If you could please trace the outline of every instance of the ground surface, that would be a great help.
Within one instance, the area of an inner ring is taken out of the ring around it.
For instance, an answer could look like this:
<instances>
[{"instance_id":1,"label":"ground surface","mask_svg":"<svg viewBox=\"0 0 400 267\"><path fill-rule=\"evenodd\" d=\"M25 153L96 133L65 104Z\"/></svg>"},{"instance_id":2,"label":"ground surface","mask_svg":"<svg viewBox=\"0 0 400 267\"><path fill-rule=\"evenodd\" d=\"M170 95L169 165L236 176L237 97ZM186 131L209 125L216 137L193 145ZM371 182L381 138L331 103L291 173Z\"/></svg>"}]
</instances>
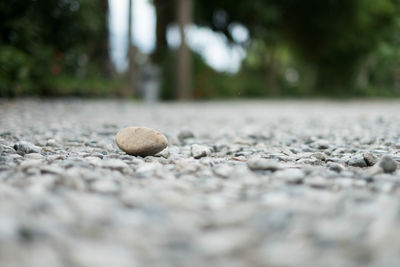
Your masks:
<instances>
[{"instance_id":1,"label":"ground surface","mask_svg":"<svg viewBox=\"0 0 400 267\"><path fill-rule=\"evenodd\" d=\"M0 106L0 267L25 266L45 267L72 266L120 267L165 266L226 266L235 267L258 266L400 266L400 171L386 166L386 173L369 166L386 154L396 161L400 161L400 102L242 102L146 105L129 102L68 100L62 101L2 101ZM120 128L137 125L155 128L169 138L169 148L158 156L142 158L127 155L118 149L114 142L114 135ZM195 148L209 155L196 159L191 156L193 144L203 145Z\"/></svg>"}]
</instances>

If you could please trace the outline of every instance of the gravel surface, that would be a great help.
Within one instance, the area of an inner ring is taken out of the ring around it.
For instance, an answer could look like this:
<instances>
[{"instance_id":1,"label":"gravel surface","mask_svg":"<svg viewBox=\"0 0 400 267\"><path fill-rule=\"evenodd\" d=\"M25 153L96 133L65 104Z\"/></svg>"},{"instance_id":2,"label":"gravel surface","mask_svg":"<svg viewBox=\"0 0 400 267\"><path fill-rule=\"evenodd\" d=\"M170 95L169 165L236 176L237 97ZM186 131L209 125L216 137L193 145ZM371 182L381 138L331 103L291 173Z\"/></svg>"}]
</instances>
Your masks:
<instances>
[{"instance_id":1,"label":"gravel surface","mask_svg":"<svg viewBox=\"0 0 400 267\"><path fill-rule=\"evenodd\" d=\"M228 102L147 105L124 101L88 101L72 99L51 101L28 100L12 101L0 100L0 267L24 266L45 267L71 266L88 267L137 267L272 266L399 266L400 258L400 130L400 103L394 101L356 102L302 101ZM169 147L157 155L144 158L129 156L117 148L114 137L118 130L128 126L144 126L156 129L168 137Z\"/></svg>"}]
</instances>

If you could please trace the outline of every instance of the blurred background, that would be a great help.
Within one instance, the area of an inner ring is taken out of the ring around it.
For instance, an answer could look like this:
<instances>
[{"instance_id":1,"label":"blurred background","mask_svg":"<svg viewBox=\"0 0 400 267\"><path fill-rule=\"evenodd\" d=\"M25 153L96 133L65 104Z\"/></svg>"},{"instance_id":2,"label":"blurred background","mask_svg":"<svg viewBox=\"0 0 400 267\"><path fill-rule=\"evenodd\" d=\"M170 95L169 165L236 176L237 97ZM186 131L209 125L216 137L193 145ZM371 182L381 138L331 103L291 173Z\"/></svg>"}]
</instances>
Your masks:
<instances>
[{"instance_id":1,"label":"blurred background","mask_svg":"<svg viewBox=\"0 0 400 267\"><path fill-rule=\"evenodd\" d=\"M141 99L149 101L166 100L216 99L276 97L389 97L400 96L400 0L252 0L248 1L214 0L17 0L10 1L0 0L0 97L46 96L123 97Z\"/></svg>"}]
</instances>

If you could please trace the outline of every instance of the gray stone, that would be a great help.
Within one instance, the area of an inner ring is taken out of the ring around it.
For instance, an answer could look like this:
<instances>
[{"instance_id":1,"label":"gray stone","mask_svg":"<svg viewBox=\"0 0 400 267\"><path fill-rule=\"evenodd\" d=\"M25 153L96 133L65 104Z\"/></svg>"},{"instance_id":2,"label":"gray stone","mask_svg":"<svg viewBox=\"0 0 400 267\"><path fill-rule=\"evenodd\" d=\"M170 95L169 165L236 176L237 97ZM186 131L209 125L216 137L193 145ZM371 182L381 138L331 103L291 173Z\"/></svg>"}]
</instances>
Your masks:
<instances>
[{"instance_id":1,"label":"gray stone","mask_svg":"<svg viewBox=\"0 0 400 267\"><path fill-rule=\"evenodd\" d=\"M11 146L7 145L1 145L0 143L1 152L2 150L1 154L6 154L4 153L11 154L16 153L15 149L10 145Z\"/></svg>"},{"instance_id":2,"label":"gray stone","mask_svg":"<svg viewBox=\"0 0 400 267\"><path fill-rule=\"evenodd\" d=\"M57 146L57 141L54 139L49 139L48 141L47 139L46 146L52 146L50 147Z\"/></svg>"},{"instance_id":3,"label":"gray stone","mask_svg":"<svg viewBox=\"0 0 400 267\"><path fill-rule=\"evenodd\" d=\"M105 164L102 163L104 162L98 157L94 157L90 156L85 158L85 161L92 165L97 166L101 166L103 164L103 166L108 167L107 165L110 165L110 164L108 164L107 160L105 160ZM111 166L112 165L113 165L112 163Z\"/></svg>"},{"instance_id":4,"label":"gray stone","mask_svg":"<svg viewBox=\"0 0 400 267\"><path fill-rule=\"evenodd\" d=\"M196 159L197 159L208 156L211 152L209 147L203 145L193 144L191 147L191 155Z\"/></svg>"},{"instance_id":5,"label":"gray stone","mask_svg":"<svg viewBox=\"0 0 400 267\"><path fill-rule=\"evenodd\" d=\"M26 170L32 168L38 168L44 164L44 160L40 159L29 159L22 162L21 161L20 167L22 170Z\"/></svg>"},{"instance_id":6,"label":"gray stone","mask_svg":"<svg viewBox=\"0 0 400 267\"><path fill-rule=\"evenodd\" d=\"M321 161L325 161L327 158L326 154L319 152L315 152L317 153L313 153L312 156L313 157Z\"/></svg>"},{"instance_id":7,"label":"gray stone","mask_svg":"<svg viewBox=\"0 0 400 267\"><path fill-rule=\"evenodd\" d=\"M330 146L330 145L329 141L325 140L319 140L317 141L313 144L317 149L324 150L329 148Z\"/></svg>"},{"instance_id":8,"label":"gray stone","mask_svg":"<svg viewBox=\"0 0 400 267\"><path fill-rule=\"evenodd\" d=\"M53 174L62 175L65 171L64 169L56 165L43 165L45 166L40 166L40 170L42 174Z\"/></svg>"},{"instance_id":9,"label":"gray stone","mask_svg":"<svg viewBox=\"0 0 400 267\"><path fill-rule=\"evenodd\" d=\"M344 167L340 164L332 162L330 162L326 165L330 168L329 169L338 173L342 172L344 169Z\"/></svg>"},{"instance_id":10,"label":"gray stone","mask_svg":"<svg viewBox=\"0 0 400 267\"><path fill-rule=\"evenodd\" d=\"M117 159L109 159L101 161L101 166L104 168L115 170L125 173L129 173L131 170L128 164L127 165L124 161Z\"/></svg>"},{"instance_id":11,"label":"gray stone","mask_svg":"<svg viewBox=\"0 0 400 267\"><path fill-rule=\"evenodd\" d=\"M330 184L324 177L318 176L314 177L308 177L304 179L304 184L308 185L312 187L319 188L323 188L327 187Z\"/></svg>"},{"instance_id":12,"label":"gray stone","mask_svg":"<svg viewBox=\"0 0 400 267\"><path fill-rule=\"evenodd\" d=\"M158 153L157 156L167 159L168 159L168 158L170 155L171 154L168 147L167 148Z\"/></svg>"},{"instance_id":13,"label":"gray stone","mask_svg":"<svg viewBox=\"0 0 400 267\"><path fill-rule=\"evenodd\" d=\"M353 156L349 159L348 164L349 166L358 167L366 167L368 166L363 156L361 155L357 155Z\"/></svg>"},{"instance_id":14,"label":"gray stone","mask_svg":"<svg viewBox=\"0 0 400 267\"><path fill-rule=\"evenodd\" d=\"M291 169L286 169L275 172L274 177L281 179L288 183L292 183L294 184L301 183L304 177L305 177L305 173L302 170L293 168Z\"/></svg>"},{"instance_id":15,"label":"gray stone","mask_svg":"<svg viewBox=\"0 0 400 267\"><path fill-rule=\"evenodd\" d=\"M184 143L186 139L193 138L195 137L192 131L188 130L183 130L179 132L178 136L177 136L179 141L182 143Z\"/></svg>"},{"instance_id":16,"label":"gray stone","mask_svg":"<svg viewBox=\"0 0 400 267\"><path fill-rule=\"evenodd\" d=\"M91 183L90 188L91 189L94 191L105 194L108 194L117 193L120 189L119 185L114 182L114 181L107 179L108 180L102 179L98 179Z\"/></svg>"},{"instance_id":17,"label":"gray stone","mask_svg":"<svg viewBox=\"0 0 400 267\"><path fill-rule=\"evenodd\" d=\"M15 150L18 154L23 156L23 155L31 153L39 153L41 152L41 148L31 143L25 141L21 141L19 142L14 144L14 148Z\"/></svg>"},{"instance_id":18,"label":"gray stone","mask_svg":"<svg viewBox=\"0 0 400 267\"><path fill-rule=\"evenodd\" d=\"M392 173L396 171L397 167L397 163L391 156L387 155L386 155L382 157L378 163L378 166L382 168L383 172L388 173Z\"/></svg>"},{"instance_id":19,"label":"gray stone","mask_svg":"<svg viewBox=\"0 0 400 267\"><path fill-rule=\"evenodd\" d=\"M376 157L370 152L365 152L363 155L364 159L368 166L371 166L375 165L378 160L377 157Z\"/></svg>"},{"instance_id":20,"label":"gray stone","mask_svg":"<svg viewBox=\"0 0 400 267\"><path fill-rule=\"evenodd\" d=\"M154 163L145 163L140 166L136 171L137 174L144 175L151 175L158 169L162 168L162 166L161 164L157 162L152 162Z\"/></svg>"},{"instance_id":21,"label":"gray stone","mask_svg":"<svg viewBox=\"0 0 400 267\"><path fill-rule=\"evenodd\" d=\"M275 171L282 168L281 164L277 161L276 160L272 160L261 158L256 157L256 158L249 159L247 162L247 165L249 169L254 171L263 170Z\"/></svg>"},{"instance_id":22,"label":"gray stone","mask_svg":"<svg viewBox=\"0 0 400 267\"><path fill-rule=\"evenodd\" d=\"M219 176L223 178L228 178L234 172L234 168L230 166L226 165L220 165L222 166L218 166L213 169L214 173Z\"/></svg>"},{"instance_id":23,"label":"gray stone","mask_svg":"<svg viewBox=\"0 0 400 267\"><path fill-rule=\"evenodd\" d=\"M31 159L44 159L44 156L39 153L29 153L31 154L26 154L25 153L24 158Z\"/></svg>"},{"instance_id":24,"label":"gray stone","mask_svg":"<svg viewBox=\"0 0 400 267\"><path fill-rule=\"evenodd\" d=\"M87 267L91 266L102 267L137 267L141 266L137 262L134 256L134 253L126 247L121 246L108 241L100 243L93 240L81 240L79 243L71 244L67 247L67 251L63 253L68 255L69 261L71 266L78 266Z\"/></svg>"}]
</instances>

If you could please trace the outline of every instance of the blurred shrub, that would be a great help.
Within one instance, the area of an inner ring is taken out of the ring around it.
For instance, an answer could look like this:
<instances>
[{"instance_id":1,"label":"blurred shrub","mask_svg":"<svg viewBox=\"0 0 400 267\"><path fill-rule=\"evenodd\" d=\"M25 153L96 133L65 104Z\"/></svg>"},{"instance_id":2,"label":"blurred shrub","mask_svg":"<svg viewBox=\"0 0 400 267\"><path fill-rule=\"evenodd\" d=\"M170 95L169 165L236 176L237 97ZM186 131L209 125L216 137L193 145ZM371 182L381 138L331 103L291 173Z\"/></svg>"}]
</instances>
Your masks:
<instances>
[{"instance_id":1,"label":"blurred shrub","mask_svg":"<svg viewBox=\"0 0 400 267\"><path fill-rule=\"evenodd\" d=\"M248 29L253 47L249 47L248 66L241 70L248 75L254 75L254 70L259 69L259 75L264 75L264 85L257 90L264 91L266 86L270 95L279 95L298 92L302 94L331 95L367 95L371 89L361 89L376 86L383 86L379 81L386 79L385 87L394 76L389 74L393 62L389 63L389 58L395 59L398 63L399 57L391 52L393 57L385 57L381 50L383 43L387 43L386 50L396 49L399 45L394 43L393 39L399 39L400 0L339 0L331 1L309 0L259 0L247 1L233 4L231 0L205 0L196 2L195 19L198 24L207 26L226 35L229 40L235 42L230 29L235 23L240 23ZM363 84L358 83L359 73L363 68L371 54L375 56L376 66L368 66L369 76ZM299 82L295 84L286 83L284 78L288 63L294 66L299 75ZM281 53L286 50L289 56L285 60ZM257 57L251 56L256 52Z\"/></svg>"},{"instance_id":2,"label":"blurred shrub","mask_svg":"<svg viewBox=\"0 0 400 267\"><path fill-rule=\"evenodd\" d=\"M1 45L0 48L0 96L20 95L23 94L26 88L31 88L32 86L30 76L31 78L31 72L30 74L32 68L31 59L28 55L21 51L17 49L10 46Z\"/></svg>"},{"instance_id":3,"label":"blurred shrub","mask_svg":"<svg viewBox=\"0 0 400 267\"><path fill-rule=\"evenodd\" d=\"M13 0L13 1L0 1L0 96L39 95L63 95L67 93L77 95L105 95L106 85L110 86L111 82L107 79L112 72L108 48L108 24L107 19L108 1L100 0L71 0L67 1L61 0L37 0L33 1ZM89 85L94 87L89 89Z\"/></svg>"}]
</instances>

